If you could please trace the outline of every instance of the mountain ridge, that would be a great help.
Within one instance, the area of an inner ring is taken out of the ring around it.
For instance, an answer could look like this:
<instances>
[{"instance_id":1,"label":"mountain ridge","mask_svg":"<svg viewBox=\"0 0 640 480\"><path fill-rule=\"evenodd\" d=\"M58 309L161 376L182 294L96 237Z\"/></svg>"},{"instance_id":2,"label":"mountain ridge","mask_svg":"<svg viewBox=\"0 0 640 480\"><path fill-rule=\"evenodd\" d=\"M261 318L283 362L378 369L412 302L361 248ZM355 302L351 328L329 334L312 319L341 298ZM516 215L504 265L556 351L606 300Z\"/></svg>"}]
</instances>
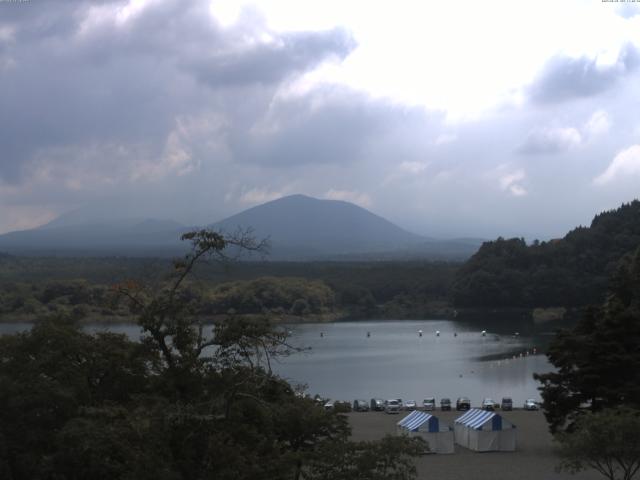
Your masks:
<instances>
[{"instance_id":1,"label":"mountain ridge","mask_svg":"<svg viewBox=\"0 0 640 480\"><path fill-rule=\"evenodd\" d=\"M250 229L256 238L269 238L271 245L270 260L348 260L356 257L369 260L402 258L461 259L469 257L481 243L467 240L437 240L412 233L368 210L351 203L339 200L318 199L302 195L291 195L252 207L207 226L230 234L238 229ZM102 222L95 222L85 213L72 212L36 229L12 232L0 236L0 250L13 254L42 255L60 255L72 256L77 251L84 255L171 256L183 254L187 246L179 241L180 235L191 228L170 220L130 218L111 218Z\"/></svg>"}]
</instances>

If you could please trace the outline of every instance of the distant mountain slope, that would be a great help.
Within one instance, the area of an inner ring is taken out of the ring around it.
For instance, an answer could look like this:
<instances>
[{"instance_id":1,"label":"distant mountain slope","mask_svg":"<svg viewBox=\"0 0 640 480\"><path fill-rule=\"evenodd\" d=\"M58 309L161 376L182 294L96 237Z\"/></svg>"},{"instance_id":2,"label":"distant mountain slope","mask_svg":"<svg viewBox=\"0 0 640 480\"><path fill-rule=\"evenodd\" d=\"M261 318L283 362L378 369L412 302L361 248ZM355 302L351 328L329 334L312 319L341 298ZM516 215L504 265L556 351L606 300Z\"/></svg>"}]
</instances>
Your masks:
<instances>
[{"instance_id":1,"label":"distant mountain slope","mask_svg":"<svg viewBox=\"0 0 640 480\"><path fill-rule=\"evenodd\" d=\"M482 243L474 239L434 240L411 233L361 207L343 201L321 200L301 195L294 195L269 202L249 209L208 226L231 234L239 228L252 230L256 238L269 238L271 245L269 260L378 260L415 259L460 260L468 258ZM0 251L16 254L47 255L108 255L151 256L180 255L187 246L179 241L180 234L189 229L173 221L146 219L114 219L106 214L94 219L87 212L75 210L39 228L0 235Z\"/></svg>"},{"instance_id":2,"label":"distant mountain slope","mask_svg":"<svg viewBox=\"0 0 640 480\"><path fill-rule=\"evenodd\" d=\"M523 307L578 306L595 303L601 303L607 290L608 280L622 256L640 246L640 201L635 200L616 209L596 215L589 227L578 227L567 234L564 238L527 246L523 239L500 239L484 243L459 271L452 288L455 305L462 307Z\"/></svg>"},{"instance_id":3,"label":"distant mountain slope","mask_svg":"<svg viewBox=\"0 0 640 480\"><path fill-rule=\"evenodd\" d=\"M18 254L109 255L153 255L174 254L185 248L180 245L179 238L184 226L174 221L148 219L127 219L106 221L99 223L66 224L65 222L57 222L48 224L36 229L12 232L0 236L0 250Z\"/></svg>"},{"instance_id":4,"label":"distant mountain slope","mask_svg":"<svg viewBox=\"0 0 640 480\"><path fill-rule=\"evenodd\" d=\"M321 200L301 195L292 195L251 208L211 226L229 232L242 228L252 227L257 237L269 237L272 245L274 254L280 256L298 256L302 254L320 256L326 255L359 254L371 252L384 252L405 249L427 241L424 237L406 231L385 219L351 203L333 200Z\"/></svg>"}]
</instances>

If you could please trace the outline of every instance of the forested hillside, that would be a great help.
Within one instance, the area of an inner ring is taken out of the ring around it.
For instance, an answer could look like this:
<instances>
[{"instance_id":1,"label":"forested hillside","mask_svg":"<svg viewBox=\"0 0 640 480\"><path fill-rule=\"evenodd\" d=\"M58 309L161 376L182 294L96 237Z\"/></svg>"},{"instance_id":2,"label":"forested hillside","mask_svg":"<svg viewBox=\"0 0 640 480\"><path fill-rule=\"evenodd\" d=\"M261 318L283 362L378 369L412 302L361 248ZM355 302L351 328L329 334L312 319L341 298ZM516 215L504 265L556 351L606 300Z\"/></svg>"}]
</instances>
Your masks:
<instances>
[{"instance_id":1,"label":"forested hillside","mask_svg":"<svg viewBox=\"0 0 640 480\"><path fill-rule=\"evenodd\" d=\"M499 239L484 243L477 253L458 271L452 287L452 298L457 307L539 307L560 306L573 307L602 302L608 279L615 269L620 258L640 245L640 201L635 200L616 209L596 215L589 227L578 227L561 239L527 245L524 239Z\"/></svg>"},{"instance_id":2,"label":"forested hillside","mask_svg":"<svg viewBox=\"0 0 640 480\"><path fill-rule=\"evenodd\" d=\"M210 316L225 315L229 313L267 315L280 318L294 316L312 320L343 318L427 318L448 316L452 310L446 299L458 264L431 262L364 262L360 263L332 262L297 263L249 262L232 264L225 269L206 264L197 270L197 277L186 291L200 303L200 311ZM162 259L82 258L70 263L68 259L13 257L0 258L0 321L32 321L42 315L65 314L84 322L131 322L131 313L126 304L114 302L111 286L126 281L161 284L165 276L161 270L167 267L167 261Z\"/></svg>"}]
</instances>

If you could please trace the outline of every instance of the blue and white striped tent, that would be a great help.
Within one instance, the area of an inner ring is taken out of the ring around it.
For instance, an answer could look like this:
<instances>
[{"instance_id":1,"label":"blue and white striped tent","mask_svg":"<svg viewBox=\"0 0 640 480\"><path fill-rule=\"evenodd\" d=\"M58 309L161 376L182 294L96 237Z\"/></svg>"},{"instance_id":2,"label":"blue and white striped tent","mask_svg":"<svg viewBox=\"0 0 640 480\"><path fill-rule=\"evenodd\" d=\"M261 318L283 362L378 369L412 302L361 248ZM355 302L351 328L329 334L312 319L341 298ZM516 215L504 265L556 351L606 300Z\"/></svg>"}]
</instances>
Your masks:
<instances>
[{"instance_id":1,"label":"blue and white striped tent","mask_svg":"<svg viewBox=\"0 0 640 480\"><path fill-rule=\"evenodd\" d=\"M419 436L428 442L430 451L434 453L454 453L454 438L453 431L451 427L440 422L438 418L428 413L415 410L397 423L397 427L398 433L411 436Z\"/></svg>"},{"instance_id":2,"label":"blue and white striped tent","mask_svg":"<svg viewBox=\"0 0 640 480\"><path fill-rule=\"evenodd\" d=\"M477 409L471 409L455 420L454 426L455 442L464 447L477 451L514 451L516 448L516 427L496 412Z\"/></svg>"}]
</instances>

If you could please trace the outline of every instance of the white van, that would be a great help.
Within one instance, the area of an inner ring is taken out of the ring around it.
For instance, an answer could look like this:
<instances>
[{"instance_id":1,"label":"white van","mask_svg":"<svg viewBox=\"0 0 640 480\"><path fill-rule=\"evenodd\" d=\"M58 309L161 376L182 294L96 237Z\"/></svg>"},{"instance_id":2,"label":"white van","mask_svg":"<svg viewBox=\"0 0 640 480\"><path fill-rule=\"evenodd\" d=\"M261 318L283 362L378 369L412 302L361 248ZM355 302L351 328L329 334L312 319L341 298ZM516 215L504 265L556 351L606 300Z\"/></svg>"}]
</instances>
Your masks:
<instances>
[{"instance_id":1,"label":"white van","mask_svg":"<svg viewBox=\"0 0 640 480\"><path fill-rule=\"evenodd\" d=\"M385 402L385 412L389 414L396 414L400 413L401 407L402 404L396 399L390 399Z\"/></svg>"}]
</instances>

